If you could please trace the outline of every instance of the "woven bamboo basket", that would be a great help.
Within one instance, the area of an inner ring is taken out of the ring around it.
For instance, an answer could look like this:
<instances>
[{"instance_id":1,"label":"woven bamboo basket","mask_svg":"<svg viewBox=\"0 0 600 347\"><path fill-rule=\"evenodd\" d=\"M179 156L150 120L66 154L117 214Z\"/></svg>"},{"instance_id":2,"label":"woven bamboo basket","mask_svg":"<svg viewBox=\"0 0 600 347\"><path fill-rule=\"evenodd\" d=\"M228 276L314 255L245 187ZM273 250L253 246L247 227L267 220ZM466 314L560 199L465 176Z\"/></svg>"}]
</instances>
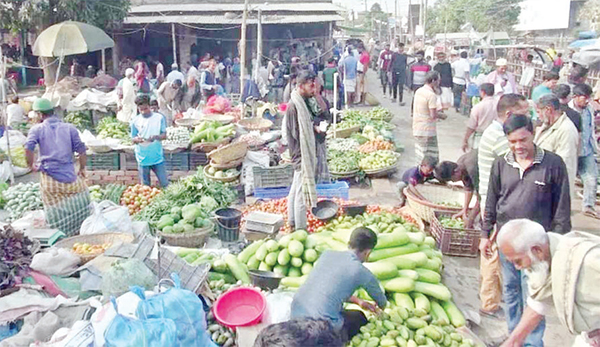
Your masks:
<instances>
[{"instance_id":1,"label":"woven bamboo basket","mask_svg":"<svg viewBox=\"0 0 600 347\"><path fill-rule=\"evenodd\" d=\"M225 138L221 140L216 142L208 142L196 143L191 146L191 150L195 152L203 152L208 153L212 151L213 151L221 146L228 144L231 140L231 138Z\"/></svg>"},{"instance_id":2,"label":"woven bamboo basket","mask_svg":"<svg viewBox=\"0 0 600 347\"><path fill-rule=\"evenodd\" d=\"M241 172L237 172L239 173L235 176L230 177L226 177L218 178L209 174L208 171L209 166L208 165L204 167L204 175L208 178L212 180L221 182L225 183L229 182L233 182L239 179Z\"/></svg>"},{"instance_id":3,"label":"woven bamboo basket","mask_svg":"<svg viewBox=\"0 0 600 347\"><path fill-rule=\"evenodd\" d=\"M159 232L159 234L169 245L178 247L197 248L203 247L208 238L214 229L214 223L209 221L209 224L205 227L197 229L189 233L175 234Z\"/></svg>"},{"instance_id":4,"label":"woven bamboo basket","mask_svg":"<svg viewBox=\"0 0 600 347\"><path fill-rule=\"evenodd\" d=\"M99 233L101 234L83 235L75 236L64 239L54 244L54 247L63 248L71 250L75 243L86 243L92 245L99 245L107 243L111 243L113 245L117 243L132 243L135 239L132 234L122 233ZM99 253L97 254L84 255L76 254L80 257L82 265L92 260L103 253Z\"/></svg>"},{"instance_id":5,"label":"woven bamboo basket","mask_svg":"<svg viewBox=\"0 0 600 347\"><path fill-rule=\"evenodd\" d=\"M263 132L268 130L273 126L273 122L267 119L261 118L251 118L247 119L243 119L238 122L238 125L248 131L258 131Z\"/></svg>"},{"instance_id":6,"label":"woven bamboo basket","mask_svg":"<svg viewBox=\"0 0 600 347\"><path fill-rule=\"evenodd\" d=\"M211 159L210 164L210 166L214 167L215 169L224 170L238 167L242 164L245 159L246 158L241 158L236 160L222 164L220 164L214 163Z\"/></svg>"},{"instance_id":7,"label":"woven bamboo basket","mask_svg":"<svg viewBox=\"0 0 600 347\"><path fill-rule=\"evenodd\" d=\"M403 191L407 199L408 206L422 219L427 222L432 223L434 216L434 212L444 212L456 214L462 210L462 205L464 201L464 189L446 186L427 184L429 185L420 185L416 187L417 193L407 187ZM461 204L461 207L455 207L443 205L442 203L456 203ZM476 199L473 199L473 205Z\"/></svg>"},{"instance_id":8,"label":"woven bamboo basket","mask_svg":"<svg viewBox=\"0 0 600 347\"><path fill-rule=\"evenodd\" d=\"M185 118L180 118L182 119L177 119L173 122L178 126L191 128L197 126L199 123L200 125L201 120L197 119Z\"/></svg>"},{"instance_id":9,"label":"woven bamboo basket","mask_svg":"<svg viewBox=\"0 0 600 347\"><path fill-rule=\"evenodd\" d=\"M248 144L244 142L235 142L221 147L208 153L208 157L216 164L224 164L241 159L245 157L248 150Z\"/></svg>"}]
</instances>

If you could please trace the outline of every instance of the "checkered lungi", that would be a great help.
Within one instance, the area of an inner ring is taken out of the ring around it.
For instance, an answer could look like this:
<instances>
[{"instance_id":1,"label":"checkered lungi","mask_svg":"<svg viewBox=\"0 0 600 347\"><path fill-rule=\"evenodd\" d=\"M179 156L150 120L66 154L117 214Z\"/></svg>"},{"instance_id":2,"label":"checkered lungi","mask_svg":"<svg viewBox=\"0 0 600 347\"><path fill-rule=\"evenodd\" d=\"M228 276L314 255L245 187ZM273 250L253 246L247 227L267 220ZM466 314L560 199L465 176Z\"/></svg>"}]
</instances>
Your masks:
<instances>
[{"instance_id":1,"label":"checkered lungi","mask_svg":"<svg viewBox=\"0 0 600 347\"><path fill-rule=\"evenodd\" d=\"M433 157L437 160L439 160L439 150L437 136L433 136L429 137L425 136L415 136L415 158L418 166L422 161L425 156L429 156Z\"/></svg>"},{"instance_id":2,"label":"checkered lungi","mask_svg":"<svg viewBox=\"0 0 600 347\"><path fill-rule=\"evenodd\" d=\"M57 181L47 174L41 173L40 183L42 199L46 215L46 219L49 226L59 230L70 236L79 234L80 228L84 220L91 215L89 190L84 180L80 176L74 183L62 183Z\"/></svg>"}]
</instances>

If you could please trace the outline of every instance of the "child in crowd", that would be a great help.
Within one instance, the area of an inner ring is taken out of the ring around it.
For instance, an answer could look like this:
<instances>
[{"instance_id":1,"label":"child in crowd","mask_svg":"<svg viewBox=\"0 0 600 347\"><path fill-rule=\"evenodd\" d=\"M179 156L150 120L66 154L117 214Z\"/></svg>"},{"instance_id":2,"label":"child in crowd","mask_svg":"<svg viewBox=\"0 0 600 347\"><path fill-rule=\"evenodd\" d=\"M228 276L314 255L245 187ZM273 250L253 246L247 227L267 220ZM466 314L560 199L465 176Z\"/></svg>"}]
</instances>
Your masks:
<instances>
[{"instance_id":1,"label":"child in crowd","mask_svg":"<svg viewBox=\"0 0 600 347\"><path fill-rule=\"evenodd\" d=\"M437 160L430 156L426 156L422 161L420 165L409 169L405 171L402 177L402 180L398 182L396 186L400 201L400 206L404 205L406 197L403 192L404 188L410 185L415 186L418 184L422 184L434 178L434 170L437 164Z\"/></svg>"}]
</instances>

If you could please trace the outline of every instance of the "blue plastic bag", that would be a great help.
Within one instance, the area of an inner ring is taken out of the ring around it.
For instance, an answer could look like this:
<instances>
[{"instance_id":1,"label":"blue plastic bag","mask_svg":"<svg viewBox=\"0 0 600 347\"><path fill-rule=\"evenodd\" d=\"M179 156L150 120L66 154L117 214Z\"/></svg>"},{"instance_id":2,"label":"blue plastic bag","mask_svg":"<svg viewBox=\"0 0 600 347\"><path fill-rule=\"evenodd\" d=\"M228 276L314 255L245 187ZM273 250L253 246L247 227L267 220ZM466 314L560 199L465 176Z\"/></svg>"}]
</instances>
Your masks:
<instances>
[{"instance_id":1,"label":"blue plastic bag","mask_svg":"<svg viewBox=\"0 0 600 347\"><path fill-rule=\"evenodd\" d=\"M146 299L143 288L138 287L134 287L130 290L138 295L142 300L138 305L136 313L139 319L143 319L160 318L174 320L177 330L177 342L172 346L191 347L211 347L215 346L210 339L207 330L207 324L202 302L195 293L181 288L180 280L177 274L170 275L175 286L166 291Z\"/></svg>"},{"instance_id":2,"label":"blue plastic bag","mask_svg":"<svg viewBox=\"0 0 600 347\"><path fill-rule=\"evenodd\" d=\"M111 296L111 301L117 314L107 329L104 334L106 347L155 347L176 346L177 329L173 320L164 318L136 319L129 318L119 314L115 298Z\"/></svg>"}]
</instances>

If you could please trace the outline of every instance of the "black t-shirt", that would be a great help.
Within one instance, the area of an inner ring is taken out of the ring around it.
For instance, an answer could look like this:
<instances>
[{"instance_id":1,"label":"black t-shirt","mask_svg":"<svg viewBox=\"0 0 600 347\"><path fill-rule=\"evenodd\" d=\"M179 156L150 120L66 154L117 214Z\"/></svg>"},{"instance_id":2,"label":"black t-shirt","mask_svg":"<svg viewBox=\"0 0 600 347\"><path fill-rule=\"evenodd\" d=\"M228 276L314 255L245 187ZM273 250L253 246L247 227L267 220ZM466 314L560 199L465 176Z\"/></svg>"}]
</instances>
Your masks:
<instances>
[{"instance_id":1,"label":"black t-shirt","mask_svg":"<svg viewBox=\"0 0 600 347\"><path fill-rule=\"evenodd\" d=\"M561 112L562 110L573 123L577 129L580 134L582 130L581 127L581 117L580 113L570 107L566 104L561 104L560 106Z\"/></svg>"},{"instance_id":2,"label":"black t-shirt","mask_svg":"<svg viewBox=\"0 0 600 347\"><path fill-rule=\"evenodd\" d=\"M440 82L440 86L443 87L452 87L452 68L450 64L451 63L445 62L443 63L437 63L434 67L434 71L437 71L440 75L441 77Z\"/></svg>"}]
</instances>

